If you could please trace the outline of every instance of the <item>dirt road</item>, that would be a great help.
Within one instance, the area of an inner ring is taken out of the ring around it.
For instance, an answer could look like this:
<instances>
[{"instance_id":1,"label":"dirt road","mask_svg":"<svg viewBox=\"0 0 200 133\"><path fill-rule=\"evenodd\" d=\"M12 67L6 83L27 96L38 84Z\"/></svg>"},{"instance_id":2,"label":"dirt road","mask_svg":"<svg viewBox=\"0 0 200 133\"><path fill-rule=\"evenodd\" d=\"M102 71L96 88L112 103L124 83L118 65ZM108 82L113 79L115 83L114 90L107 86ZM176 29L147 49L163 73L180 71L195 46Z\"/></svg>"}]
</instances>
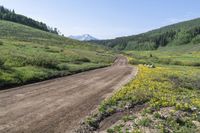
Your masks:
<instances>
[{"instance_id":1,"label":"dirt road","mask_svg":"<svg viewBox=\"0 0 200 133\"><path fill-rule=\"evenodd\" d=\"M125 57L119 57L115 62L113 66L105 68L89 71L74 75L33 84L11 89L2 91L0 91L0 132L3 133L11 132L24 133L54 133L52 132L61 133L65 132L67 133L71 133L81 120L97 107L100 101L124 84L128 82L136 73L136 68L129 66Z\"/></svg>"}]
</instances>

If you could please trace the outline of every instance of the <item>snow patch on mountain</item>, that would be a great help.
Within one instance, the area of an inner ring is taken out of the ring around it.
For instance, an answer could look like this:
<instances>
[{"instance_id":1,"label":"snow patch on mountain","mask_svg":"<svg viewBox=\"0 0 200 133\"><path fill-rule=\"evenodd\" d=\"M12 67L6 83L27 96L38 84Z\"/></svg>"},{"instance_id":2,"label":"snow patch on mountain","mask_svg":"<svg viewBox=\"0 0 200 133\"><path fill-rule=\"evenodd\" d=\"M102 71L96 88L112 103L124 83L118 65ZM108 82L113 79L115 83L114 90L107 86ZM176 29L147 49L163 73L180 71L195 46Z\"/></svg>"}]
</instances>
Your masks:
<instances>
[{"instance_id":1,"label":"snow patch on mountain","mask_svg":"<svg viewBox=\"0 0 200 133\"><path fill-rule=\"evenodd\" d=\"M74 35L69 36L69 38L81 41L87 41L94 40L98 40L98 39L88 34L83 34L85 35L81 35L73 36Z\"/></svg>"}]
</instances>

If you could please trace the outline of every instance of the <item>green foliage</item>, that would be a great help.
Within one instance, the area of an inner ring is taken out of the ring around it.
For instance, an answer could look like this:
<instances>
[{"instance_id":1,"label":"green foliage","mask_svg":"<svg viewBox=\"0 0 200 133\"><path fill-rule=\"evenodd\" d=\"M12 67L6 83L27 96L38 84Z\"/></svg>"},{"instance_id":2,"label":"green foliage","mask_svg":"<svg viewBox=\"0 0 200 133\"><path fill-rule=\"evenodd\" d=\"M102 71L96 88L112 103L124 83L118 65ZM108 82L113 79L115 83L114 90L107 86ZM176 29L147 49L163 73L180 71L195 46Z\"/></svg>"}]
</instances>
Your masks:
<instances>
[{"instance_id":1,"label":"green foliage","mask_svg":"<svg viewBox=\"0 0 200 133\"><path fill-rule=\"evenodd\" d=\"M125 86L111 97L103 101L100 106L99 109L98 117L93 116L93 120L102 120L116 112L126 110L128 105L129 108L134 107L139 104L139 105L143 104L146 105L143 110L138 112L139 113L134 112L126 117L126 115L121 119L123 120L121 124L115 126L116 128L109 129L109 132L119 132L124 131L124 129L128 128L130 132L135 131L141 132L142 127L150 128L157 128L158 131L153 130L156 132L197 132L197 129L193 122L199 120L200 103L200 90L196 88L196 81L199 81L199 77L196 77L200 71L198 68L191 67L175 66L166 66L153 68L149 68L143 65L139 65L139 72L136 78ZM109 109L115 110L114 112L110 112ZM188 81L186 80L191 79Z\"/></svg>"},{"instance_id":2,"label":"green foliage","mask_svg":"<svg viewBox=\"0 0 200 133\"><path fill-rule=\"evenodd\" d=\"M154 115L154 117L158 119L162 117L161 116L158 112L155 112Z\"/></svg>"},{"instance_id":3,"label":"green foliage","mask_svg":"<svg viewBox=\"0 0 200 133\"><path fill-rule=\"evenodd\" d=\"M89 124L89 126L94 128L97 129L98 128L98 124L96 120L94 118L90 117L88 117L86 121L87 124Z\"/></svg>"},{"instance_id":4,"label":"green foliage","mask_svg":"<svg viewBox=\"0 0 200 133\"><path fill-rule=\"evenodd\" d=\"M136 119L136 116L132 115L125 115L127 116L123 116L123 118L122 118L124 122L131 121Z\"/></svg>"},{"instance_id":5,"label":"green foliage","mask_svg":"<svg viewBox=\"0 0 200 133\"><path fill-rule=\"evenodd\" d=\"M199 49L200 51L200 45L198 44L193 44L189 45L177 46L173 46L161 48L157 49L159 50L147 51L126 51L125 53L132 58L129 60L131 64L153 64L157 65L158 64L168 65L172 65L191 66L200 66L200 54Z\"/></svg>"},{"instance_id":6,"label":"green foliage","mask_svg":"<svg viewBox=\"0 0 200 133\"><path fill-rule=\"evenodd\" d=\"M55 28L53 29L49 27L45 24L41 22L36 21L32 19L22 15L16 14L14 10L12 11L7 9L2 6L0 6L0 20L5 20L14 22L29 26L35 28L45 31L53 33L58 34L58 30Z\"/></svg>"},{"instance_id":7,"label":"green foliage","mask_svg":"<svg viewBox=\"0 0 200 133\"><path fill-rule=\"evenodd\" d=\"M176 75L172 75L168 78L174 83L174 87L179 87L191 89L200 89L200 81L199 83L200 79L200 73L197 73L193 75L193 78L189 77L188 77L185 75L181 77L180 77Z\"/></svg>"},{"instance_id":8,"label":"green foliage","mask_svg":"<svg viewBox=\"0 0 200 133\"><path fill-rule=\"evenodd\" d=\"M68 64L66 63L61 63L63 64L58 64L57 67L58 70L69 70Z\"/></svg>"},{"instance_id":9,"label":"green foliage","mask_svg":"<svg viewBox=\"0 0 200 133\"><path fill-rule=\"evenodd\" d=\"M56 68L58 63L59 63L57 59L50 56L47 55L49 54L36 53L38 54L35 54L31 56L26 56L20 55L13 57L13 60L17 62L20 62L22 66L24 66L28 65L41 67L48 68Z\"/></svg>"},{"instance_id":10,"label":"green foliage","mask_svg":"<svg viewBox=\"0 0 200 133\"><path fill-rule=\"evenodd\" d=\"M107 129L107 133L125 133L122 131L123 125L117 125L112 128Z\"/></svg>"},{"instance_id":11,"label":"green foliage","mask_svg":"<svg viewBox=\"0 0 200 133\"><path fill-rule=\"evenodd\" d=\"M198 35L192 39L192 43L195 44L196 44L200 43L200 35Z\"/></svg>"},{"instance_id":12,"label":"green foliage","mask_svg":"<svg viewBox=\"0 0 200 133\"><path fill-rule=\"evenodd\" d=\"M96 46L89 43L76 41L47 32L46 32L29 27L19 24L7 21L0 20L0 39L3 44L4 45L0 45L0 51L1 55L0 60L0 88L4 88L19 85L40 81L51 78L63 76L97 68L108 66L113 61L114 57L112 52L106 48L100 46Z\"/></svg>"},{"instance_id":13,"label":"green foliage","mask_svg":"<svg viewBox=\"0 0 200 133\"><path fill-rule=\"evenodd\" d=\"M140 120L139 119L138 125L146 127L150 126L150 125L152 121L152 120L148 118L144 118Z\"/></svg>"},{"instance_id":14,"label":"green foliage","mask_svg":"<svg viewBox=\"0 0 200 133\"><path fill-rule=\"evenodd\" d=\"M107 129L107 133L115 133L114 129Z\"/></svg>"},{"instance_id":15,"label":"green foliage","mask_svg":"<svg viewBox=\"0 0 200 133\"><path fill-rule=\"evenodd\" d=\"M5 60L0 57L0 68L4 65L5 61Z\"/></svg>"},{"instance_id":16,"label":"green foliage","mask_svg":"<svg viewBox=\"0 0 200 133\"><path fill-rule=\"evenodd\" d=\"M98 41L91 41L98 44L107 46L115 49L122 50L154 50L159 48L162 47L173 45L179 45L188 44L191 42L195 44L199 43L200 25L199 27L200 21L200 19L196 19L188 21L179 23L154 30L141 34L132 36L116 38L117 39Z\"/></svg>"},{"instance_id":17,"label":"green foliage","mask_svg":"<svg viewBox=\"0 0 200 133\"><path fill-rule=\"evenodd\" d=\"M87 63L91 62L89 61L91 60L85 57L81 58L79 58L74 61L75 64Z\"/></svg>"},{"instance_id":18,"label":"green foliage","mask_svg":"<svg viewBox=\"0 0 200 133\"><path fill-rule=\"evenodd\" d=\"M4 42L0 41L0 46L4 44L2 43Z\"/></svg>"}]
</instances>

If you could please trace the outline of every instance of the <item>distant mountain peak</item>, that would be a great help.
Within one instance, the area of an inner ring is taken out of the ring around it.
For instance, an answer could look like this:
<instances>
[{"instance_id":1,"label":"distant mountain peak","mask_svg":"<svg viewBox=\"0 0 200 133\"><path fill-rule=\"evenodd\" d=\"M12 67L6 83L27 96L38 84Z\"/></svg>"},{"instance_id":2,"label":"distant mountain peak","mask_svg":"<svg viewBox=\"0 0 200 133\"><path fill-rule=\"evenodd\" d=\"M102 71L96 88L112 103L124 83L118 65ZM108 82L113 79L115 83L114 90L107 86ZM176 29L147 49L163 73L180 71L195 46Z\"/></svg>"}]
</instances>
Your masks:
<instances>
[{"instance_id":1,"label":"distant mountain peak","mask_svg":"<svg viewBox=\"0 0 200 133\"><path fill-rule=\"evenodd\" d=\"M94 40L98 40L98 39L88 34L84 34L82 35L78 35L74 36L74 35L69 36L69 38L81 41L87 41Z\"/></svg>"}]
</instances>

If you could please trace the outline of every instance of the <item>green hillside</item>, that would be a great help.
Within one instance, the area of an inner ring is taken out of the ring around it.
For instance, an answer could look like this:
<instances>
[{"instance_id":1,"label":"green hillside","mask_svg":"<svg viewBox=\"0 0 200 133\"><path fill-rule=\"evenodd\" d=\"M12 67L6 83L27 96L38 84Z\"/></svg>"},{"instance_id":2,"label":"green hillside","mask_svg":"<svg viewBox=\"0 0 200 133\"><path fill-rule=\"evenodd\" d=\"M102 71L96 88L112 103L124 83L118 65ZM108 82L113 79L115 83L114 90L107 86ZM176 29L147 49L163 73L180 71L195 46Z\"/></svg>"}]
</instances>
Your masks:
<instances>
[{"instance_id":1,"label":"green hillside","mask_svg":"<svg viewBox=\"0 0 200 133\"><path fill-rule=\"evenodd\" d=\"M107 128L107 133L118 133L122 132L133 133L146 133L150 132L161 133L200 133L200 81L200 38L199 32L200 26L200 19L196 19L168 26L142 34L134 36L118 38L117 39L101 41L94 41L97 43L108 46L112 48L120 51L129 58L129 62L136 67L137 65L138 71L137 76L131 81L113 94L110 98L104 100L100 105L97 112L87 117L84 124L87 130L91 131L98 130L103 122L105 126L111 119L114 124ZM119 120L115 121L116 117L120 117Z\"/></svg>"},{"instance_id":2,"label":"green hillside","mask_svg":"<svg viewBox=\"0 0 200 133\"><path fill-rule=\"evenodd\" d=\"M31 82L41 81L42 80L65 75L71 74L108 65L112 62L113 58L111 52L107 49L102 47L87 43L73 40L47 32L36 29L16 23L0 20L0 54L1 52L0 61L0 88L24 84Z\"/></svg>"},{"instance_id":3,"label":"green hillside","mask_svg":"<svg viewBox=\"0 0 200 133\"><path fill-rule=\"evenodd\" d=\"M142 34L125 37L122 37L111 40L94 41L95 43L103 45L119 50L154 50L159 48L162 47L174 45L175 45L196 44L200 42L200 18L192 20L183 22L171 25L154 30L147 32Z\"/></svg>"},{"instance_id":4,"label":"green hillside","mask_svg":"<svg viewBox=\"0 0 200 133\"><path fill-rule=\"evenodd\" d=\"M0 20L5 20L9 21L14 22L25 25L35 28L45 31L53 33L58 34L58 32L57 28L54 28L54 29L46 25L45 23L36 21L36 20L31 19L33 18L29 18L25 16L18 14L16 14L14 10L10 10L2 6L0 6Z\"/></svg>"}]
</instances>

